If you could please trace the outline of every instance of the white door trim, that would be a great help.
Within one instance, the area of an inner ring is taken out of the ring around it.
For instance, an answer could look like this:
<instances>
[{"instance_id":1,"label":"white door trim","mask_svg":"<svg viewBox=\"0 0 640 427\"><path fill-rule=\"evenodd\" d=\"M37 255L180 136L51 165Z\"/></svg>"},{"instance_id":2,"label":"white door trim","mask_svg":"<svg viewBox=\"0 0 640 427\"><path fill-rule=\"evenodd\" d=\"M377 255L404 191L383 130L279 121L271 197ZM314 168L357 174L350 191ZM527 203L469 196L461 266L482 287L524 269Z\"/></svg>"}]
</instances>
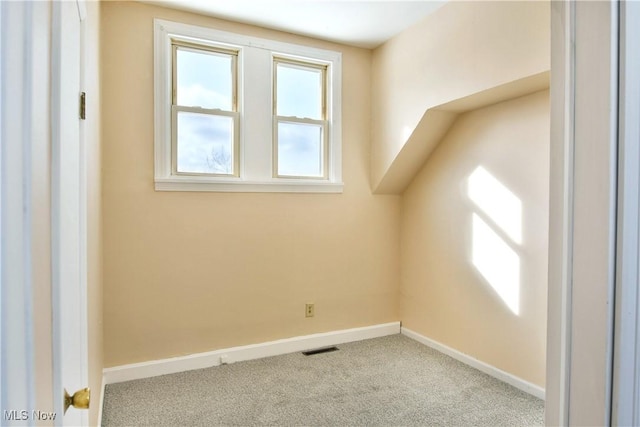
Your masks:
<instances>
[{"instance_id":1,"label":"white door trim","mask_svg":"<svg viewBox=\"0 0 640 427\"><path fill-rule=\"evenodd\" d=\"M551 2L551 163L549 269L546 425L608 425L611 420L611 394L616 246L618 79L618 2Z\"/></svg>"},{"instance_id":2,"label":"white door trim","mask_svg":"<svg viewBox=\"0 0 640 427\"><path fill-rule=\"evenodd\" d=\"M51 196L52 206L51 213L52 233L51 237L52 255L52 363L53 388L52 393L54 403L53 410L60 414L57 425L61 424L63 415L62 402L63 397L61 371L55 368L61 358L60 337L60 312L56 309L61 298L60 293L61 285L59 280L61 263L58 257L59 251L56 249L59 245L58 227L54 224L59 224L58 214L60 210L57 206L60 192L58 181L55 177L59 172L57 166L60 162L60 120L61 89L59 83L62 77L61 64L61 39L62 30L61 5L56 1L52 5L52 21L51 90L51 110L52 114L51 131L51 146L52 182Z\"/></svg>"},{"instance_id":3,"label":"white door trim","mask_svg":"<svg viewBox=\"0 0 640 427\"><path fill-rule=\"evenodd\" d=\"M50 61L51 5L45 2L0 2L0 41L2 53L0 60L0 238L0 301L1 348L0 425L11 424L15 416L5 415L4 410L19 411L19 418L32 417L32 409L51 412L51 365L50 234L49 230L50 206L50 106L48 102L50 87L49 67Z\"/></svg>"},{"instance_id":4,"label":"white door trim","mask_svg":"<svg viewBox=\"0 0 640 427\"><path fill-rule=\"evenodd\" d=\"M620 10L620 106L619 135L618 231L616 289L616 301L613 398L612 409L612 425L640 425L640 293L638 289L640 282L639 272L640 262L640 198L638 192L640 185L640 25L640 2L622 2Z\"/></svg>"},{"instance_id":5,"label":"white door trim","mask_svg":"<svg viewBox=\"0 0 640 427\"><path fill-rule=\"evenodd\" d=\"M34 359L33 291L33 241L32 182L34 174L38 172L32 169L33 149L40 148L41 140L33 140L40 135L38 119L42 110L37 97L41 95L34 69L38 44L32 33L24 30L40 24L40 6L31 2L0 2L0 42L2 54L0 61L0 274L0 418L2 425L15 423L5 417L5 410L14 411L20 417L36 408L36 397Z\"/></svg>"},{"instance_id":6,"label":"white door trim","mask_svg":"<svg viewBox=\"0 0 640 427\"><path fill-rule=\"evenodd\" d=\"M571 326L571 299L572 271L569 261L572 257L573 227L574 102L574 88L572 82L575 64L575 53L573 47L574 36L573 31L575 2L551 2L551 75L550 92L551 104L550 127L551 138L550 155L550 206L548 280L547 347L546 402L545 414L547 425L568 425L568 418L571 346L570 334Z\"/></svg>"}]
</instances>

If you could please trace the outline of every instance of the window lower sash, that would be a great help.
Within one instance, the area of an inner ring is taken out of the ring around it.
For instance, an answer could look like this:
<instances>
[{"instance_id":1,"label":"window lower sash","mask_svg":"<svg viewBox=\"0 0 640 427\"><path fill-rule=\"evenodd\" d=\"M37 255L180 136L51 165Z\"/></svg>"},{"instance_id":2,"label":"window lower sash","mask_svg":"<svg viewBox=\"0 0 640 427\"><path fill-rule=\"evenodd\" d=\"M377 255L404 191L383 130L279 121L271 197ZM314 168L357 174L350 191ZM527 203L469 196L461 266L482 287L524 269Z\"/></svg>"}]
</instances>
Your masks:
<instances>
[{"instance_id":1,"label":"window lower sash","mask_svg":"<svg viewBox=\"0 0 640 427\"><path fill-rule=\"evenodd\" d=\"M328 179L328 146L327 142L328 124L326 120L316 120L303 118L275 116L273 122L273 178L303 179Z\"/></svg>"}]
</instances>

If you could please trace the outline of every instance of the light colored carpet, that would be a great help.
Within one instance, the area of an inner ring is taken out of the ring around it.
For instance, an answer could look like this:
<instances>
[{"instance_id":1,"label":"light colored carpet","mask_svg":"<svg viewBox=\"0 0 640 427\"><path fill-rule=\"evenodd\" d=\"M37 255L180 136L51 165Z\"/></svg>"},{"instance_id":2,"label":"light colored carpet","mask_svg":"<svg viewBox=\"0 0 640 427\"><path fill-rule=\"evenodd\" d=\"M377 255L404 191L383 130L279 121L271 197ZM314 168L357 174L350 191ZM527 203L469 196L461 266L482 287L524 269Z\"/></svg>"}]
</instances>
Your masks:
<instances>
[{"instance_id":1,"label":"light colored carpet","mask_svg":"<svg viewBox=\"0 0 640 427\"><path fill-rule=\"evenodd\" d=\"M145 379L107 385L103 413L103 426L136 425L208 426L221 425L352 426L524 426L543 425L544 402L400 334L386 337L339 345L339 351L308 356L297 353Z\"/></svg>"}]
</instances>

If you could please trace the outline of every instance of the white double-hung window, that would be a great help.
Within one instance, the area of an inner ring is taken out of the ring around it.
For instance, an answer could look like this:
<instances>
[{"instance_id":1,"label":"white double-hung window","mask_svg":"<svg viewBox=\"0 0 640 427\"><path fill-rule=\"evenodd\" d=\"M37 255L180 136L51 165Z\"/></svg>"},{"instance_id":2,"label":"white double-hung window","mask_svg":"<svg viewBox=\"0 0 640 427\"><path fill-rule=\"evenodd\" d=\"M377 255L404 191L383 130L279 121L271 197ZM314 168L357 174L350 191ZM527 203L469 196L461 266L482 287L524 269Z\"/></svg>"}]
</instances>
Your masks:
<instances>
[{"instance_id":1,"label":"white double-hung window","mask_svg":"<svg viewBox=\"0 0 640 427\"><path fill-rule=\"evenodd\" d=\"M327 131L325 86L326 78L326 66L307 63L280 58L275 58L274 63L274 145L274 170L277 177L322 178L327 175L327 145L325 140Z\"/></svg>"},{"instance_id":2,"label":"white double-hung window","mask_svg":"<svg viewBox=\"0 0 640 427\"><path fill-rule=\"evenodd\" d=\"M239 128L239 114L237 110L236 82L237 76L237 51L227 50L173 40L172 45L172 142L172 173L178 175L238 176Z\"/></svg>"},{"instance_id":3,"label":"white double-hung window","mask_svg":"<svg viewBox=\"0 0 640 427\"><path fill-rule=\"evenodd\" d=\"M161 20L155 20L155 100L155 190L177 191L298 192L342 192L341 135L341 53Z\"/></svg>"}]
</instances>

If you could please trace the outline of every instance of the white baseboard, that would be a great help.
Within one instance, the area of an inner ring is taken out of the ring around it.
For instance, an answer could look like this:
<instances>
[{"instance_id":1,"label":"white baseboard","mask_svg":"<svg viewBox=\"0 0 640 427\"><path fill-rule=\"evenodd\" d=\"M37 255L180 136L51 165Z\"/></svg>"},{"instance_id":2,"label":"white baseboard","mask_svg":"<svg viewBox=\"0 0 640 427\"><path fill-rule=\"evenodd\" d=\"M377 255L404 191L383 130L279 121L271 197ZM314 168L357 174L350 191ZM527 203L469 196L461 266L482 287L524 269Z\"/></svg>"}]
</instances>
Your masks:
<instances>
[{"instance_id":1,"label":"white baseboard","mask_svg":"<svg viewBox=\"0 0 640 427\"><path fill-rule=\"evenodd\" d=\"M224 349L178 357L131 364L103 369L103 384L109 384L180 372L217 366L222 363L231 363L285 354L333 345L396 334L400 334L400 322L389 323L371 326L296 337L257 344Z\"/></svg>"},{"instance_id":2,"label":"white baseboard","mask_svg":"<svg viewBox=\"0 0 640 427\"><path fill-rule=\"evenodd\" d=\"M478 360L468 355L424 336L404 327L400 329L402 334L423 344L449 356L463 363L513 386L523 391L541 399L545 400L545 389L499 369L484 362Z\"/></svg>"}]
</instances>

